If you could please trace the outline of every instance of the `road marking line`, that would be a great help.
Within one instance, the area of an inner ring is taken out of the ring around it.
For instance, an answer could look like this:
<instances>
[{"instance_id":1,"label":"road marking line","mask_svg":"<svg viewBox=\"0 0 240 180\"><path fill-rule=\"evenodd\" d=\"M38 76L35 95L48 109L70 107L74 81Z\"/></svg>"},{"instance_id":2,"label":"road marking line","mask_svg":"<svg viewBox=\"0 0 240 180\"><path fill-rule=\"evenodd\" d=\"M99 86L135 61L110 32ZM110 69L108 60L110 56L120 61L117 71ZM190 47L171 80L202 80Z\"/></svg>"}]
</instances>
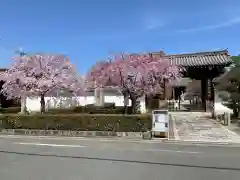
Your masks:
<instances>
[{"instance_id":1,"label":"road marking line","mask_svg":"<svg viewBox=\"0 0 240 180\"><path fill-rule=\"evenodd\" d=\"M173 150L159 149L141 149L144 151L148 151L163 152L177 153L181 153L196 154L202 154L202 152L188 151L177 151Z\"/></svg>"},{"instance_id":2,"label":"road marking line","mask_svg":"<svg viewBox=\"0 0 240 180\"><path fill-rule=\"evenodd\" d=\"M27 140L25 139L38 140L52 140L69 141L67 140L76 141L95 141L106 142L125 143L133 143L160 144L162 143L172 145L180 145L184 146L187 145L206 146L222 146L231 148L234 147L239 147L240 145L240 141L236 142L207 142L188 140L190 141L185 140L165 141L163 142L161 139L157 140L143 140L139 139L139 140L124 139L118 138L120 139L108 139L98 138L78 137L63 137L39 136L30 136L10 135L0 135L0 140L3 139L22 139ZM229 145L230 143L230 147Z\"/></svg>"},{"instance_id":3,"label":"road marking line","mask_svg":"<svg viewBox=\"0 0 240 180\"><path fill-rule=\"evenodd\" d=\"M94 137L67 137L61 136L63 137L51 136L34 136L16 135L0 135L0 139L27 139L44 140L64 140L81 141L92 141L109 142L136 142L143 143L142 139L124 139L118 138L108 139L97 137L98 138ZM144 139L144 143L157 143L155 142L147 142ZM158 143L162 140L158 141L156 142Z\"/></svg>"},{"instance_id":4,"label":"road marking line","mask_svg":"<svg viewBox=\"0 0 240 180\"><path fill-rule=\"evenodd\" d=\"M13 144L24 145L30 145L39 146L43 146L58 147L72 147L79 148L86 147L88 146L75 145L61 144L50 144L36 143L28 143L22 142L18 142Z\"/></svg>"},{"instance_id":5,"label":"road marking line","mask_svg":"<svg viewBox=\"0 0 240 180\"><path fill-rule=\"evenodd\" d=\"M17 142L13 144L23 145L26 145L41 146L59 147L65 147L80 148L86 147L88 146L75 145L59 144L53 144L33 143L21 142ZM181 153L196 154L201 154L201 152L187 151L177 151L173 150L159 149L142 149L138 151L144 151L159 152L164 152L177 153ZM132 149L124 149L127 150L134 150Z\"/></svg>"}]
</instances>

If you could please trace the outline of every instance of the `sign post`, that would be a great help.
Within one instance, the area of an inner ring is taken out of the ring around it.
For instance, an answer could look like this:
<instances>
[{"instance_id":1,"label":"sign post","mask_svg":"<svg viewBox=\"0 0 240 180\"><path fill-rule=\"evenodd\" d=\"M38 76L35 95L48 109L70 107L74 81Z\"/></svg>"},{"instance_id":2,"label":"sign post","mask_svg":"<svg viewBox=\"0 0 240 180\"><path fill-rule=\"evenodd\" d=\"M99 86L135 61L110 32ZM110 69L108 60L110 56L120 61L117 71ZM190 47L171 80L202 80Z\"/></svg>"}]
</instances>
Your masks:
<instances>
[{"instance_id":1,"label":"sign post","mask_svg":"<svg viewBox=\"0 0 240 180\"><path fill-rule=\"evenodd\" d=\"M167 139L169 139L169 119L168 110L156 110L152 111L152 133L155 134L166 133L167 135Z\"/></svg>"}]
</instances>

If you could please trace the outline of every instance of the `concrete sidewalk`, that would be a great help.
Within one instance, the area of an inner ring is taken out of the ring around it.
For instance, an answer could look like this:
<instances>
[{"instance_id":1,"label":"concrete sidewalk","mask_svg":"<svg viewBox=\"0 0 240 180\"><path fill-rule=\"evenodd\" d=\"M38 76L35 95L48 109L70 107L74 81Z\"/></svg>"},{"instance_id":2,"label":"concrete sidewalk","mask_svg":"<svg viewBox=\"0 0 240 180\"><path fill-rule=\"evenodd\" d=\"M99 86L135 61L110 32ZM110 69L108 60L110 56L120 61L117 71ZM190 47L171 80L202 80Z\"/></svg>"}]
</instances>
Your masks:
<instances>
[{"instance_id":1,"label":"concrete sidewalk","mask_svg":"<svg viewBox=\"0 0 240 180\"><path fill-rule=\"evenodd\" d=\"M212 142L231 143L240 143L240 135L232 131L210 118L210 114L201 112L195 112L179 113L175 112L177 113L172 113L173 117L173 120L175 124L175 140L190 141Z\"/></svg>"}]
</instances>

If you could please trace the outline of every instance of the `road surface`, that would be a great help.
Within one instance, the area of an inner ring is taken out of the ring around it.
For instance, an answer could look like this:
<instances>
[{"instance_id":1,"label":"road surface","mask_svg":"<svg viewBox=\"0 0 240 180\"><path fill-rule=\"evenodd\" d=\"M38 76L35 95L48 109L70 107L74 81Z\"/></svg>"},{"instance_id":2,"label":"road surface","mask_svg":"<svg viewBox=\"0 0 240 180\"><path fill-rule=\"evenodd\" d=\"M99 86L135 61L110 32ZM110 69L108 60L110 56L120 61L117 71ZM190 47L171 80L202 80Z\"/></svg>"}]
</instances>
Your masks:
<instances>
[{"instance_id":1,"label":"road surface","mask_svg":"<svg viewBox=\"0 0 240 180\"><path fill-rule=\"evenodd\" d=\"M200 180L204 179L215 180L229 179L238 180L240 176L240 147L228 146L217 146L161 143L154 141L115 141L104 139L80 139L76 140L64 138L38 138L0 136L0 179L3 180L89 180L156 180L160 179L165 180Z\"/></svg>"}]
</instances>

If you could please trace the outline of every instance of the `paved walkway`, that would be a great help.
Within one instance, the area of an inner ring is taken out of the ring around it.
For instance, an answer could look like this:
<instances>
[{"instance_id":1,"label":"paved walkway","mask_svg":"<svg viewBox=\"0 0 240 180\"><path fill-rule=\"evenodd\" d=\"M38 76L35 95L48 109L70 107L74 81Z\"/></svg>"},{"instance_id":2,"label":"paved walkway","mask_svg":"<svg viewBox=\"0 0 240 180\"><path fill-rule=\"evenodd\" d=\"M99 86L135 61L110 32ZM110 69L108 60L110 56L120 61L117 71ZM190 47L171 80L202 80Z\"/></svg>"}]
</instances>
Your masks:
<instances>
[{"instance_id":1,"label":"paved walkway","mask_svg":"<svg viewBox=\"0 0 240 180\"><path fill-rule=\"evenodd\" d=\"M183 113L175 113L174 112L173 117L175 121L175 135L176 139L186 141L193 141L214 142L219 142L224 143L222 142L231 143L240 143L240 135L237 134L231 131L214 120L209 118L211 114L203 113L191 112L185 113L187 112Z\"/></svg>"}]
</instances>

